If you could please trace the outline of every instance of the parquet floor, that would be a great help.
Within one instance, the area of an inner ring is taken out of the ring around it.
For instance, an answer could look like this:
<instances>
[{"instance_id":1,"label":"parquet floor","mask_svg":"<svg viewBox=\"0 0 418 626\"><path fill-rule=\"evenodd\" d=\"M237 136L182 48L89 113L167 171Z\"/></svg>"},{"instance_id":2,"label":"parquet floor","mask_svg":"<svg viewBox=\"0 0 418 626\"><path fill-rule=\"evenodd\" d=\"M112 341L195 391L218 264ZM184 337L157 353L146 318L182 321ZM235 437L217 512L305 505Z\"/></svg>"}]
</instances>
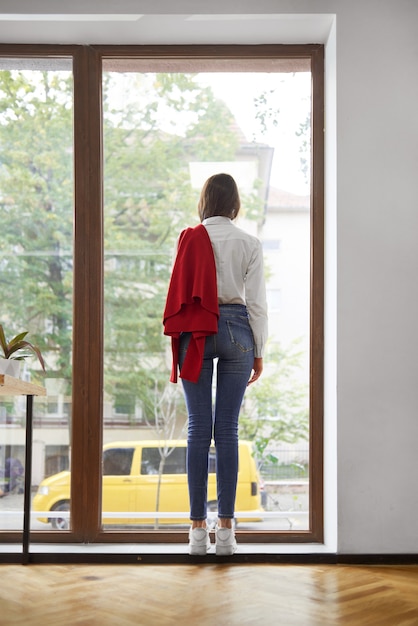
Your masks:
<instances>
[{"instance_id":1,"label":"parquet floor","mask_svg":"<svg viewBox=\"0 0 418 626\"><path fill-rule=\"evenodd\" d=\"M190 626L244 626L248 625L301 626L418 626L418 566L389 566L224 564L184 565L25 565L0 565L0 626L164 626L169 625Z\"/></svg>"}]
</instances>

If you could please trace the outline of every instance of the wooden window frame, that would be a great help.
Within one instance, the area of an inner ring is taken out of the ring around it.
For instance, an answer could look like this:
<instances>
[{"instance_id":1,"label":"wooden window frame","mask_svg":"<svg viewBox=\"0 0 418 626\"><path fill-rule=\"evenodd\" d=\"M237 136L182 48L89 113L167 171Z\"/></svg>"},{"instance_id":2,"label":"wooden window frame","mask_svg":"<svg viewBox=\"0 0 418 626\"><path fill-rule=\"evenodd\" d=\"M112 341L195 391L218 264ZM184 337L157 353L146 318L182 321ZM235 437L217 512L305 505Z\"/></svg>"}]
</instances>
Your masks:
<instances>
[{"instance_id":1,"label":"wooden window frame","mask_svg":"<svg viewBox=\"0 0 418 626\"><path fill-rule=\"evenodd\" d=\"M309 531L238 531L240 542L269 544L286 543L322 543L324 538L323 493L323 394L324 372L324 46L320 44L301 45L189 46L98 46L0 45L0 56L12 58L50 58L69 57L73 59L74 85L74 174L75 178L73 364L73 387L71 461L72 476L71 495L71 531L31 531L31 541L46 543L175 543L187 541L186 531L108 531L101 528L101 513L103 401L103 312L104 306L103 283L103 149L101 93L102 59L220 59L245 61L251 59L309 59L312 74L311 228L310 397ZM14 540L20 533L3 533L4 540Z\"/></svg>"}]
</instances>

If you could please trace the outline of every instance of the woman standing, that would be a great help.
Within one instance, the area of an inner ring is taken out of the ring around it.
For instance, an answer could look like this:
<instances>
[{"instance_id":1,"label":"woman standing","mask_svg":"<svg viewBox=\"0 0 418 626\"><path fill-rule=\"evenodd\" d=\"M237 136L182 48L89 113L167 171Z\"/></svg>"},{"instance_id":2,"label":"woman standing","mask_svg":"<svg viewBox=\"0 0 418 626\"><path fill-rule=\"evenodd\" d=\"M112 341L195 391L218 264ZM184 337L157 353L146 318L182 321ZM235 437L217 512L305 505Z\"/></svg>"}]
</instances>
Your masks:
<instances>
[{"instance_id":1,"label":"woman standing","mask_svg":"<svg viewBox=\"0 0 418 626\"><path fill-rule=\"evenodd\" d=\"M176 382L179 366L189 418L188 429L187 465L191 527L189 535L189 553L196 555L205 554L211 547L206 521L209 448L213 437L215 443L218 509L218 521L216 529L216 555L230 555L237 551L233 525L238 469L238 418L246 387L260 377L263 367L263 353L267 335L267 312L262 249L260 241L237 227L233 222L240 211L240 197L235 181L230 175L221 173L210 177L203 186L198 206L201 225L187 229L181 233L167 297L164 319L165 334L172 336L173 362L171 381ZM215 359L217 359L215 401L212 405L212 383Z\"/></svg>"}]
</instances>

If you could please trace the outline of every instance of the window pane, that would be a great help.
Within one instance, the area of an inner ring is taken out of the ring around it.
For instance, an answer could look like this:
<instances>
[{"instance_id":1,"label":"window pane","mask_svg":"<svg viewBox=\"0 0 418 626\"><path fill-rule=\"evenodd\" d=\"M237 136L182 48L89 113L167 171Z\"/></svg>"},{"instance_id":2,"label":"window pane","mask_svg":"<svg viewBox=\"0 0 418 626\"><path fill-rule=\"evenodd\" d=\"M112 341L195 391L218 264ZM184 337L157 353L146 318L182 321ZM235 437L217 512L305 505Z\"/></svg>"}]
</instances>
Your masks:
<instances>
[{"instance_id":1,"label":"window pane","mask_svg":"<svg viewBox=\"0 0 418 626\"><path fill-rule=\"evenodd\" d=\"M186 474L186 449L183 447L174 448L165 455L163 449L157 447L151 448L145 447L142 449L141 470L141 474Z\"/></svg>"},{"instance_id":2,"label":"window pane","mask_svg":"<svg viewBox=\"0 0 418 626\"><path fill-rule=\"evenodd\" d=\"M73 268L73 96L72 63L70 59L2 59L0 63L0 192L2 235L0 246L1 323L8 339L21 332L28 331L27 340L38 346L44 356L47 372L43 374L35 356L22 361L21 378L46 386L47 397L34 399L32 488L34 492L46 477L69 469L69 432L71 425L72 274ZM21 529L23 525L23 492L26 401L24 397L0 398L0 496L0 529ZM68 508L68 504L53 499L53 486L42 485L43 492L49 491L49 498L39 501L37 509L41 511L50 506ZM40 522L38 513L32 516L31 528L51 530L50 524Z\"/></svg>"},{"instance_id":3,"label":"window pane","mask_svg":"<svg viewBox=\"0 0 418 626\"><path fill-rule=\"evenodd\" d=\"M129 448L125 449L121 448L113 448L104 451L103 458L103 475L129 475L131 472L132 461L134 450L133 448Z\"/></svg>"},{"instance_id":4,"label":"window pane","mask_svg":"<svg viewBox=\"0 0 418 626\"><path fill-rule=\"evenodd\" d=\"M208 176L224 170L234 176L241 191L242 209L238 225L261 238L263 242L269 298L270 336L263 377L246 395L240 419L240 440L250 443L240 451L240 469L247 453L254 463L245 475L240 470L236 511L251 512L239 527L253 529L308 529L309 407L310 147L311 73L305 69L298 72L228 72L158 73L142 71L105 71L103 76L104 138L105 283L104 442L158 440L166 445L145 453L149 483L140 483L131 475L136 491L125 498L120 514L138 514L130 518L132 525L148 523L159 513L159 523L187 522L188 501L186 480L169 478L166 471L177 451L163 461L168 450L182 449L187 417L180 385L169 384L170 344L162 332L162 317L177 235L184 228L198 223L197 204L201 187ZM103 514L104 525L111 523L104 512L114 510L105 493L110 487L104 481ZM169 482L178 495L165 509L164 487ZM208 502L216 509L216 491L209 483Z\"/></svg>"}]
</instances>

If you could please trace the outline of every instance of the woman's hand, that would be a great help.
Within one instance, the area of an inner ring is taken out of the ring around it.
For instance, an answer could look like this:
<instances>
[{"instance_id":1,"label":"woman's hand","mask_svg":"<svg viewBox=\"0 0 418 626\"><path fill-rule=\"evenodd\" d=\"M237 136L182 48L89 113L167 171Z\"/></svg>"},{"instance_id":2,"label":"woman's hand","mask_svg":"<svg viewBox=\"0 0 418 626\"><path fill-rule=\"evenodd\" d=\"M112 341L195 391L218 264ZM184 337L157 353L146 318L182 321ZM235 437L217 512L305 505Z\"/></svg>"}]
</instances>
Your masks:
<instances>
[{"instance_id":1,"label":"woman's hand","mask_svg":"<svg viewBox=\"0 0 418 626\"><path fill-rule=\"evenodd\" d=\"M248 382L248 386L249 385L256 381L261 376L263 369L263 358L254 358L253 368L253 372L254 372L252 376Z\"/></svg>"}]
</instances>

